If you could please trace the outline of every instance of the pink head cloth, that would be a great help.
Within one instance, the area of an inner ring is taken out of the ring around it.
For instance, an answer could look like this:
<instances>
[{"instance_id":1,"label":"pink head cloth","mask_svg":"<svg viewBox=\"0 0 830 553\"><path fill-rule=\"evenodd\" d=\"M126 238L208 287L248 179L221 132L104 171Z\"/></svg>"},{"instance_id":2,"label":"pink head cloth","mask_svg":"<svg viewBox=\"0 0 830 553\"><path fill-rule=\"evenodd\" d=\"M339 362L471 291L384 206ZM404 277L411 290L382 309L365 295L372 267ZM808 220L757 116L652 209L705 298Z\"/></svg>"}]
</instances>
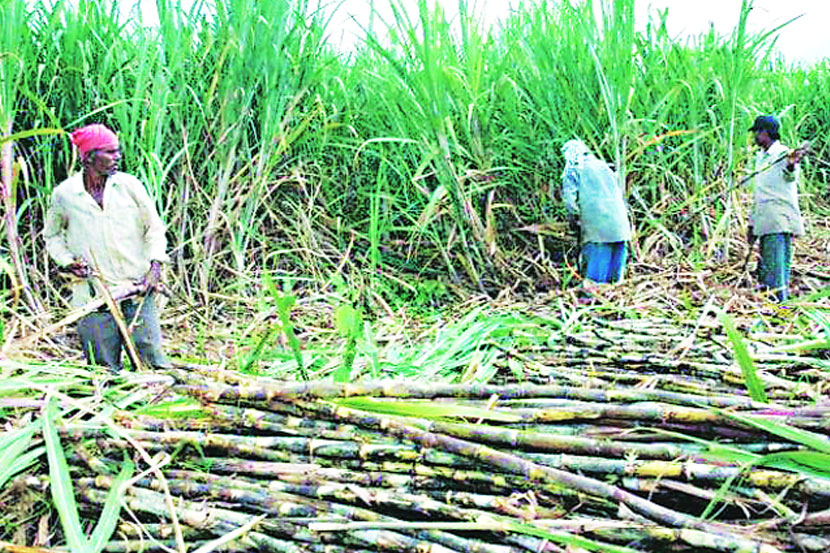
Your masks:
<instances>
[{"instance_id":1,"label":"pink head cloth","mask_svg":"<svg viewBox=\"0 0 830 553\"><path fill-rule=\"evenodd\" d=\"M103 149L109 147L119 147L119 141L117 135L103 124L91 124L78 129L71 133L71 141L78 149L82 157L86 157L87 153L92 150Z\"/></svg>"}]
</instances>

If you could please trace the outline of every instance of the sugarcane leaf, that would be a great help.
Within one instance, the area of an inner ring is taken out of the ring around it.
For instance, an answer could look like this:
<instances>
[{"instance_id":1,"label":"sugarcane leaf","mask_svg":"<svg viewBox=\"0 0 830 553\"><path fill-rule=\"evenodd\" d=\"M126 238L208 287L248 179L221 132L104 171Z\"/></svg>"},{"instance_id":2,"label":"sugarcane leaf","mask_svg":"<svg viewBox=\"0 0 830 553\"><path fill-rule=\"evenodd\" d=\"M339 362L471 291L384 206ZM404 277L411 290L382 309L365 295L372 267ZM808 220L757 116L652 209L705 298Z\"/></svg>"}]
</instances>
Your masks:
<instances>
[{"instance_id":1,"label":"sugarcane leaf","mask_svg":"<svg viewBox=\"0 0 830 553\"><path fill-rule=\"evenodd\" d=\"M754 416L743 415L725 410L717 409L716 411L724 416L765 431L798 444L808 447L820 452L830 454L830 441L826 436L767 419Z\"/></svg>"},{"instance_id":2,"label":"sugarcane leaf","mask_svg":"<svg viewBox=\"0 0 830 553\"><path fill-rule=\"evenodd\" d=\"M269 515L266 514L253 517L244 525L222 536L203 545L191 553L211 553L226 544L239 538L248 532Z\"/></svg>"},{"instance_id":3,"label":"sugarcane leaf","mask_svg":"<svg viewBox=\"0 0 830 553\"><path fill-rule=\"evenodd\" d=\"M334 316L334 324L335 328L342 337L346 338L358 334L362 324L360 313L355 308L348 304L342 304L335 309Z\"/></svg>"},{"instance_id":4,"label":"sugarcane leaf","mask_svg":"<svg viewBox=\"0 0 830 553\"><path fill-rule=\"evenodd\" d=\"M494 355L489 355L485 352L481 350L474 350L471 355L469 364L459 380L463 383L469 383L473 382L481 384L485 383L492 379L498 371L498 367L496 367L492 361Z\"/></svg>"},{"instance_id":5,"label":"sugarcane leaf","mask_svg":"<svg viewBox=\"0 0 830 553\"><path fill-rule=\"evenodd\" d=\"M513 357L509 357L507 360L507 365L514 379L519 383L524 382L525 378L524 369L524 365L517 360Z\"/></svg>"},{"instance_id":6,"label":"sugarcane leaf","mask_svg":"<svg viewBox=\"0 0 830 553\"><path fill-rule=\"evenodd\" d=\"M24 453L28 448L30 444L35 431L39 429L40 423L38 422L23 429L6 433L0 440L0 474L0 488L1 490L8 480L26 467L20 467L17 463L22 457Z\"/></svg>"},{"instance_id":7,"label":"sugarcane leaf","mask_svg":"<svg viewBox=\"0 0 830 553\"><path fill-rule=\"evenodd\" d=\"M357 340L361 333L361 329L363 325L361 312L348 304L342 304L335 309L334 316L334 324L335 328L341 336L346 339L343 363L337 368L333 374L333 380L336 382L351 382L353 364L356 353Z\"/></svg>"},{"instance_id":8,"label":"sugarcane leaf","mask_svg":"<svg viewBox=\"0 0 830 553\"><path fill-rule=\"evenodd\" d=\"M157 390L153 387L149 386L142 386L138 385L137 389L131 390L123 396L113 400L113 404L109 406L100 414L103 416L111 416L116 409L121 410L125 410L134 405L142 405L147 404L149 400L157 394Z\"/></svg>"},{"instance_id":9,"label":"sugarcane leaf","mask_svg":"<svg viewBox=\"0 0 830 553\"><path fill-rule=\"evenodd\" d=\"M36 463L42 457L45 452L45 447L41 446L31 450L21 455L9 466L3 471L2 479L6 480L26 470Z\"/></svg>"},{"instance_id":10,"label":"sugarcane leaf","mask_svg":"<svg viewBox=\"0 0 830 553\"><path fill-rule=\"evenodd\" d=\"M740 465L757 461L761 456L753 453L742 451L736 448L724 447L718 444L712 444L708 450L699 454L702 459L709 461L714 461Z\"/></svg>"},{"instance_id":11,"label":"sugarcane leaf","mask_svg":"<svg viewBox=\"0 0 830 553\"><path fill-rule=\"evenodd\" d=\"M419 216L417 223L419 230L425 230L432 220L438 210L439 205L444 201L448 194L447 188L443 185L439 185L431 194L427 205Z\"/></svg>"},{"instance_id":12,"label":"sugarcane leaf","mask_svg":"<svg viewBox=\"0 0 830 553\"><path fill-rule=\"evenodd\" d=\"M113 480L100 517L90 539L90 545L92 553L100 553L109 542L116 528L120 517L121 503L124 494L122 487L132 476L136 467L133 462L127 458L125 453L125 458L122 464L121 470L117 477Z\"/></svg>"},{"instance_id":13,"label":"sugarcane leaf","mask_svg":"<svg viewBox=\"0 0 830 553\"><path fill-rule=\"evenodd\" d=\"M279 313L288 313L292 309L296 302L296 297L292 294L284 294L277 299L277 305Z\"/></svg>"},{"instance_id":14,"label":"sugarcane leaf","mask_svg":"<svg viewBox=\"0 0 830 553\"><path fill-rule=\"evenodd\" d=\"M332 377L334 382L342 383L351 381L351 373L356 349L347 347L344 357L344 361L337 368L333 373Z\"/></svg>"},{"instance_id":15,"label":"sugarcane leaf","mask_svg":"<svg viewBox=\"0 0 830 553\"><path fill-rule=\"evenodd\" d=\"M754 363L748 351L741 335L736 328L731 318L728 314L722 312L720 318L729 339L732 345L734 354L744 377L746 386L752 399L759 402L768 403L767 396L763 384L757 374Z\"/></svg>"},{"instance_id":16,"label":"sugarcane leaf","mask_svg":"<svg viewBox=\"0 0 830 553\"><path fill-rule=\"evenodd\" d=\"M276 331L281 331L286 337L290 348L297 364L298 371L302 379L307 380L308 378L303 360L301 344L294 330L294 326L291 320L291 310L296 302L296 295L280 292L269 273L263 273L263 281L266 288L274 299L280 323L280 328L274 329L265 336L258 344L256 350L258 356L265 344ZM246 368L250 368L255 359L246 363Z\"/></svg>"},{"instance_id":17,"label":"sugarcane leaf","mask_svg":"<svg viewBox=\"0 0 830 553\"><path fill-rule=\"evenodd\" d=\"M38 129L22 131L12 134L0 136L0 144L17 141L37 136L56 135L65 133L64 129L56 128L41 128Z\"/></svg>"},{"instance_id":18,"label":"sugarcane leaf","mask_svg":"<svg viewBox=\"0 0 830 553\"><path fill-rule=\"evenodd\" d=\"M820 345L816 347L830 347L830 316L817 310L807 310L806 315L823 327L824 337L826 345L824 346Z\"/></svg>"},{"instance_id":19,"label":"sugarcane leaf","mask_svg":"<svg viewBox=\"0 0 830 553\"><path fill-rule=\"evenodd\" d=\"M723 502L734 482L741 476L742 472L748 470L751 465L747 465L742 468L742 471L737 474L726 479L717 490L699 517L699 519L703 520L708 518L719 504Z\"/></svg>"},{"instance_id":20,"label":"sugarcane leaf","mask_svg":"<svg viewBox=\"0 0 830 553\"><path fill-rule=\"evenodd\" d=\"M263 282L267 290L271 295L278 306L279 302L282 295L278 290L270 274L265 271L262 276Z\"/></svg>"},{"instance_id":21,"label":"sugarcane leaf","mask_svg":"<svg viewBox=\"0 0 830 553\"><path fill-rule=\"evenodd\" d=\"M638 550L622 546L598 542L569 533L549 531L530 524L514 522L509 522L504 525L506 530L521 534L532 536L563 545L581 548L602 553L636 553Z\"/></svg>"},{"instance_id":22,"label":"sugarcane leaf","mask_svg":"<svg viewBox=\"0 0 830 553\"><path fill-rule=\"evenodd\" d=\"M520 422L520 417L501 411L429 401L383 401L366 397L353 397L351 398L342 398L332 401L336 404L369 412L406 417L415 417L427 419L446 419L471 418L504 422Z\"/></svg>"},{"instance_id":23,"label":"sugarcane leaf","mask_svg":"<svg viewBox=\"0 0 830 553\"><path fill-rule=\"evenodd\" d=\"M708 450L695 454L705 460L709 460L741 465L754 462L762 457L761 455L743 450L733 445L727 445L697 437L677 432L660 429L648 429L651 432L702 445L707 447ZM706 405L699 405L702 409Z\"/></svg>"},{"instance_id":24,"label":"sugarcane leaf","mask_svg":"<svg viewBox=\"0 0 830 553\"><path fill-rule=\"evenodd\" d=\"M61 523L68 546L73 553L91 553L89 541L83 532L75 499L71 476L55 425L58 417L57 401L53 398L49 398L43 419L43 434L49 465L50 489L55 508L58 512Z\"/></svg>"},{"instance_id":25,"label":"sugarcane leaf","mask_svg":"<svg viewBox=\"0 0 830 553\"><path fill-rule=\"evenodd\" d=\"M762 456L754 455L755 459L743 464L741 473L726 479L710 501L699 518L704 519L709 517L719 503L723 501L726 495L736 479L756 465L792 471L801 474L824 478L830 477L830 454L804 451L774 453ZM734 459L720 459L734 461Z\"/></svg>"},{"instance_id":26,"label":"sugarcane leaf","mask_svg":"<svg viewBox=\"0 0 830 553\"><path fill-rule=\"evenodd\" d=\"M793 451L791 452L781 452L765 455L755 462L756 465L788 470L817 477L826 478L830 478L830 454L808 451Z\"/></svg>"},{"instance_id":27,"label":"sugarcane leaf","mask_svg":"<svg viewBox=\"0 0 830 553\"><path fill-rule=\"evenodd\" d=\"M179 419L183 418L192 419L206 418L208 413L202 409L202 404L197 400L190 398L180 398L175 400L144 406L134 411L136 414L168 419Z\"/></svg>"},{"instance_id":28,"label":"sugarcane leaf","mask_svg":"<svg viewBox=\"0 0 830 553\"><path fill-rule=\"evenodd\" d=\"M251 372L256 364L258 363L262 356L266 346L271 340L274 335L278 332L278 328L271 328L262 335L254 347L248 355L244 363L240 369L241 372L246 373Z\"/></svg>"},{"instance_id":29,"label":"sugarcane leaf","mask_svg":"<svg viewBox=\"0 0 830 553\"><path fill-rule=\"evenodd\" d=\"M47 385L53 388L62 388L78 386L78 381L71 379L32 379L8 378L0 382L0 394L20 392L32 392L35 383L42 386Z\"/></svg>"}]
</instances>

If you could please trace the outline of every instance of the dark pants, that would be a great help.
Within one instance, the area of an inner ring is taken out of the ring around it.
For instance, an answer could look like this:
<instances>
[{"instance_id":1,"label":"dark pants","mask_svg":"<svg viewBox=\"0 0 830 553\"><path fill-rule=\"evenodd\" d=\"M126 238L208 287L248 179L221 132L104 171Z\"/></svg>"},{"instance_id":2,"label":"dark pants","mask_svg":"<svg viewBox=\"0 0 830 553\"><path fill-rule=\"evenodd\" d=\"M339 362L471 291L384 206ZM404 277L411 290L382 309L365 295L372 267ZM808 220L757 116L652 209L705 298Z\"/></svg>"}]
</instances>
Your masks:
<instances>
[{"instance_id":1,"label":"dark pants","mask_svg":"<svg viewBox=\"0 0 830 553\"><path fill-rule=\"evenodd\" d=\"M625 242L600 243L592 242L582 245L582 254L584 273L584 277L598 283L616 283L621 280L627 257L627 246Z\"/></svg>"},{"instance_id":2,"label":"dark pants","mask_svg":"<svg viewBox=\"0 0 830 553\"><path fill-rule=\"evenodd\" d=\"M777 233L760 236L761 259L758 268L758 278L764 288L773 292L778 301L786 301L789 295L788 290L790 278L790 267L792 255L792 235L788 233Z\"/></svg>"},{"instance_id":3,"label":"dark pants","mask_svg":"<svg viewBox=\"0 0 830 553\"><path fill-rule=\"evenodd\" d=\"M124 341L112 314L108 310L91 313L78 321L78 331L82 349L88 362L106 366L113 370L118 371L122 369L121 357ZM161 349L161 331L153 294L148 294L141 305L142 298L123 300L120 305L127 327L136 319L131 331L131 336L141 360L151 367L166 368L171 367ZM140 304L142 309L135 318Z\"/></svg>"}]
</instances>

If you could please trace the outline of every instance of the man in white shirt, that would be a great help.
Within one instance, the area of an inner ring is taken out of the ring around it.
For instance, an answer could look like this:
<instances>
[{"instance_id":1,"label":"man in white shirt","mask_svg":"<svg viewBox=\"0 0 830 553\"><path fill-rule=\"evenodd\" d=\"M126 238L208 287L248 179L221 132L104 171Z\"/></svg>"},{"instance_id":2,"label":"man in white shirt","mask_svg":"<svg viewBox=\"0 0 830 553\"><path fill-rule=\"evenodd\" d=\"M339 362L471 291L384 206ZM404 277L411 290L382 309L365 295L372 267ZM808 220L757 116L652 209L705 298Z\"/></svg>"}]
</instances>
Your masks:
<instances>
[{"instance_id":1,"label":"man in white shirt","mask_svg":"<svg viewBox=\"0 0 830 553\"><path fill-rule=\"evenodd\" d=\"M122 301L120 305L126 323L135 322L131 336L142 361L153 367L170 366L161 349L161 332L153 294L161 289L161 263L167 262L165 229L153 203L143 186L135 177L119 171L121 156L120 145L116 134L102 124L92 124L74 131L71 136L73 144L78 148L83 167L82 171L69 177L54 189L45 224L44 235L48 253L59 266L77 278L72 285L72 306L79 307L89 302L96 293L98 283L111 291L126 285L141 284L146 291L146 296ZM121 356L124 342L113 315L104 309L81 318L77 326L82 348L88 361L107 366L114 371L122 370Z\"/></svg>"},{"instance_id":2,"label":"man in white shirt","mask_svg":"<svg viewBox=\"0 0 830 553\"><path fill-rule=\"evenodd\" d=\"M791 151L779 142L780 122L773 115L762 115L757 117L749 131L754 132L755 142L760 149L756 156L754 183L754 202L750 218L748 237L751 245L756 236L760 241L761 258L758 268L758 277L763 287L772 292L779 301L787 301L789 294L790 268L792 256L792 237L804 235L804 225L798 203L798 182L800 174L800 163L804 151L798 150Z\"/></svg>"}]
</instances>

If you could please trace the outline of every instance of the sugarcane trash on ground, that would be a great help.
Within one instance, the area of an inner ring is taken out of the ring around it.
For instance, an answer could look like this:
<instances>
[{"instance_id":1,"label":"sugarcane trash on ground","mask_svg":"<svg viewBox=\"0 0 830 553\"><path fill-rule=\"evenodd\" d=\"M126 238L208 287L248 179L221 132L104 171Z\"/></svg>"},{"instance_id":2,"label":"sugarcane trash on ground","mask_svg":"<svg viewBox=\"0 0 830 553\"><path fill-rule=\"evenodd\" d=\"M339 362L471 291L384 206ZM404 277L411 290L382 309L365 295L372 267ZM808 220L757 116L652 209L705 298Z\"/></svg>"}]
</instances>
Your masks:
<instances>
[{"instance_id":1,"label":"sugarcane trash on ground","mask_svg":"<svg viewBox=\"0 0 830 553\"><path fill-rule=\"evenodd\" d=\"M721 324L709 317L683 324L657 318L612 321L585 314L578 323L552 330L544 341L507 348L497 333L484 344L495 353L495 373L486 382L461 384L395 380L290 382L209 365L191 365L166 372L127 374L108 384L98 382L104 373L82 370L74 374L44 366L38 374L18 365L3 368L9 390L18 382L34 409L27 418L54 433L31 431L24 451L62 450L70 478L61 479L44 464L22 469L0 502L19 513L23 543L33 543L31 532L46 546L64 534L53 515L40 519L55 536L40 535L30 521L37 499L63 485L74 495L83 529L121 507L103 551L189 550L202 547L233 551L408 551L517 553L523 551L824 551L830 544L830 492L827 358L777 346L775 336L763 335L751 343L765 400L752 399ZM108 389L106 402L120 407L103 416L94 395L83 402L71 389ZM533 318L557 320L550 307L534 306ZM513 369L516 362L523 368L521 381ZM9 429L4 439L21 438Z\"/></svg>"}]
</instances>

